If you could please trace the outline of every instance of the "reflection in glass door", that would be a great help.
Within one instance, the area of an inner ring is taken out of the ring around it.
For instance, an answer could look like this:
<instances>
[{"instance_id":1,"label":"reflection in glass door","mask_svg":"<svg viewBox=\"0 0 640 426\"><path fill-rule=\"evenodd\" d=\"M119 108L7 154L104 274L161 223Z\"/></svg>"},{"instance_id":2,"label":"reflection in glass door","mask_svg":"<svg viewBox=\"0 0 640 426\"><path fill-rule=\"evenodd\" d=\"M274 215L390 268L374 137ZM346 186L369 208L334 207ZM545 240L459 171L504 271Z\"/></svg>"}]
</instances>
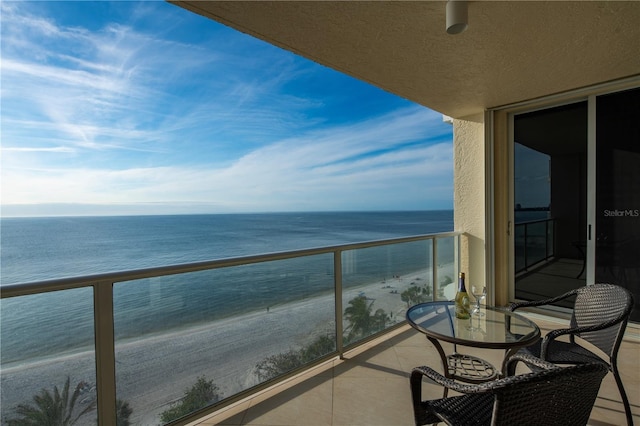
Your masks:
<instances>
[{"instance_id":1,"label":"reflection in glass door","mask_svg":"<svg viewBox=\"0 0 640 426\"><path fill-rule=\"evenodd\" d=\"M514 230L515 298L525 300L537 300L550 298L586 284L586 267L587 157L587 101L516 115L514 119Z\"/></svg>"},{"instance_id":2,"label":"reflection in glass door","mask_svg":"<svg viewBox=\"0 0 640 426\"><path fill-rule=\"evenodd\" d=\"M595 283L607 282L622 286L633 292L636 302L631 321L640 321L640 88L596 97L596 172L595 228L590 239L590 246L595 249Z\"/></svg>"}]
</instances>

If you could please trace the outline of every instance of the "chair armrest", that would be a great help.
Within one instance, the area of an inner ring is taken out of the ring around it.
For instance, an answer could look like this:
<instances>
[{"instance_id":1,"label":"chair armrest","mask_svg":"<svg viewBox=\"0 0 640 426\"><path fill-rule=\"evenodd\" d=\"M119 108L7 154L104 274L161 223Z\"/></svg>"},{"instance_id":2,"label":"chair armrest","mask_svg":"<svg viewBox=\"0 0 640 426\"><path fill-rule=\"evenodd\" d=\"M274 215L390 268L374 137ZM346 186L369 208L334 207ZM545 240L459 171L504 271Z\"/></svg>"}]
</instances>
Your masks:
<instances>
[{"instance_id":1,"label":"chair armrest","mask_svg":"<svg viewBox=\"0 0 640 426\"><path fill-rule=\"evenodd\" d=\"M558 367L554 364L549 362L542 359L529 354L523 352L519 352L510 357L507 361L507 371L515 371L515 365L511 365L518 362L522 362L526 364L529 368L533 370L532 366L533 367L538 370L543 369L548 370L553 369ZM512 367L514 369L509 369Z\"/></svg>"},{"instance_id":2,"label":"chair armrest","mask_svg":"<svg viewBox=\"0 0 640 426\"><path fill-rule=\"evenodd\" d=\"M577 294L577 289L575 289L556 297L548 299L534 301L516 302L510 304L508 308L512 312L519 308L526 307L532 307L541 306L554 303L560 301Z\"/></svg>"},{"instance_id":3,"label":"chair armrest","mask_svg":"<svg viewBox=\"0 0 640 426\"><path fill-rule=\"evenodd\" d=\"M461 383L446 377L432 369L425 366L413 368L411 375L410 381L414 406L420 403L421 399L421 386L422 378L426 377L438 384L457 392L465 394L476 394L491 393L508 385L515 381L520 380L519 376L512 376L488 382L477 384L469 384ZM538 369L551 370L559 367L551 363L540 359L531 355L522 353L517 353L508 360L508 364L523 362L530 367L534 366Z\"/></svg>"},{"instance_id":4,"label":"chair armrest","mask_svg":"<svg viewBox=\"0 0 640 426\"><path fill-rule=\"evenodd\" d=\"M411 373L410 382L414 397L414 402L419 402L421 395L421 384L423 377L425 377L442 386L460 393L473 393L484 392L479 385L461 383L446 377L427 366L421 366L413 369Z\"/></svg>"},{"instance_id":5,"label":"chair armrest","mask_svg":"<svg viewBox=\"0 0 640 426\"><path fill-rule=\"evenodd\" d=\"M624 320L624 317L620 317L603 323L591 326L583 326L552 330L547 333L542 340L540 350L540 357L546 360L548 347L551 342L552 341L561 336L566 335L575 336L584 333L596 331L608 328Z\"/></svg>"}]
</instances>

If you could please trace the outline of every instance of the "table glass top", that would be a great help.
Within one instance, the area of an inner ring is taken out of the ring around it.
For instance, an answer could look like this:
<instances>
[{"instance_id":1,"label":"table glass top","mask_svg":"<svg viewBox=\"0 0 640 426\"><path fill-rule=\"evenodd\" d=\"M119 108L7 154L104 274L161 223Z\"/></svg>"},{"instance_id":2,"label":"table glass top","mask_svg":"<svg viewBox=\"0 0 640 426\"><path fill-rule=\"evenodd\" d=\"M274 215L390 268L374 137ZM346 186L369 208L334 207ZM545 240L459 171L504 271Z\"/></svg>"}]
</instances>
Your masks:
<instances>
[{"instance_id":1,"label":"table glass top","mask_svg":"<svg viewBox=\"0 0 640 426\"><path fill-rule=\"evenodd\" d=\"M534 342L540 337L540 330L536 324L523 316L506 310L488 307L481 307L480 315L476 314L470 319L458 319L455 315L455 306L453 302L443 302L429 302L416 305L408 310L406 316L410 325L430 337L453 343L478 347L497 348L508 348L516 346L524 346Z\"/></svg>"}]
</instances>

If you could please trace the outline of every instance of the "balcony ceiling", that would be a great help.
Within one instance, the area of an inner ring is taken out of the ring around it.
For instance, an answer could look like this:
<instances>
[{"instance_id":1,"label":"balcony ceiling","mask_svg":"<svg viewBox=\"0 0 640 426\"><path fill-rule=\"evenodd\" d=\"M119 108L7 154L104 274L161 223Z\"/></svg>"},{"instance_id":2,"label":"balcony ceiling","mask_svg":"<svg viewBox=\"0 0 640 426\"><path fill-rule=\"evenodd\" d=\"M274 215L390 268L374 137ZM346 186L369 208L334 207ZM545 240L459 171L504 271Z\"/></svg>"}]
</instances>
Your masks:
<instances>
[{"instance_id":1,"label":"balcony ceiling","mask_svg":"<svg viewBox=\"0 0 640 426\"><path fill-rule=\"evenodd\" d=\"M490 108L640 74L640 1L587 1L469 1L469 29L458 36L445 33L445 1L174 1L180 6L405 98L450 116L459 118Z\"/></svg>"}]
</instances>

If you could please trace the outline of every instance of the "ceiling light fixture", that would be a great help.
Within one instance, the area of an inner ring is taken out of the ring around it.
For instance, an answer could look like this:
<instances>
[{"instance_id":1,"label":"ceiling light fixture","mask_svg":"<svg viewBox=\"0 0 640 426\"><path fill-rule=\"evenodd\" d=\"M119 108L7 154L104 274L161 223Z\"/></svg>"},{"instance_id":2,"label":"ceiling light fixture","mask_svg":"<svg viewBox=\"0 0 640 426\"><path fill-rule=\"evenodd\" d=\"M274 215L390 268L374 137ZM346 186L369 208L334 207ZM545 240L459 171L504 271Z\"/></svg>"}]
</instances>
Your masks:
<instances>
[{"instance_id":1,"label":"ceiling light fixture","mask_svg":"<svg viewBox=\"0 0 640 426\"><path fill-rule=\"evenodd\" d=\"M468 2L464 0L448 0L446 4L446 32L449 34L458 34L464 32L468 27Z\"/></svg>"}]
</instances>

